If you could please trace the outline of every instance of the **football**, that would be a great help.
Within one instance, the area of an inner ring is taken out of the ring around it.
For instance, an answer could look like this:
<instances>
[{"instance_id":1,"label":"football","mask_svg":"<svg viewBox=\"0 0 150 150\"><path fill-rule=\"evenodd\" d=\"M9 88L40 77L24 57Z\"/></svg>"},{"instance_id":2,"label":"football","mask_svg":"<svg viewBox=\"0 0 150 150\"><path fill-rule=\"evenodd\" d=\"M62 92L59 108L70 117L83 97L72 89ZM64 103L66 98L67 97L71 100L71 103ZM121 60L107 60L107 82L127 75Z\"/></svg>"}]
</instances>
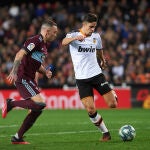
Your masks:
<instances>
[{"instance_id":1,"label":"football","mask_svg":"<svg viewBox=\"0 0 150 150\"><path fill-rule=\"evenodd\" d=\"M129 125L126 125L122 126L119 130L119 135L123 141L131 141L135 138L136 134L136 132L133 126Z\"/></svg>"}]
</instances>

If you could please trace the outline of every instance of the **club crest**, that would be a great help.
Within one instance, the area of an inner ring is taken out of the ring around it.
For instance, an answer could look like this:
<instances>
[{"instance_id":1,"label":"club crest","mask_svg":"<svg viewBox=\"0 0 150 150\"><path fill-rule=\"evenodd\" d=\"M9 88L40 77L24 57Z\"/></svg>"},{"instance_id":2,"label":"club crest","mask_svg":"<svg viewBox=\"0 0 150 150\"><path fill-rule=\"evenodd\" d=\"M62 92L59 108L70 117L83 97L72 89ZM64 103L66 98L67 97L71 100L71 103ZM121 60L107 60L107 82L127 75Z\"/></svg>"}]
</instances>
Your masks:
<instances>
[{"instance_id":1,"label":"club crest","mask_svg":"<svg viewBox=\"0 0 150 150\"><path fill-rule=\"evenodd\" d=\"M93 38L93 42L95 45L96 41L96 38Z\"/></svg>"}]
</instances>

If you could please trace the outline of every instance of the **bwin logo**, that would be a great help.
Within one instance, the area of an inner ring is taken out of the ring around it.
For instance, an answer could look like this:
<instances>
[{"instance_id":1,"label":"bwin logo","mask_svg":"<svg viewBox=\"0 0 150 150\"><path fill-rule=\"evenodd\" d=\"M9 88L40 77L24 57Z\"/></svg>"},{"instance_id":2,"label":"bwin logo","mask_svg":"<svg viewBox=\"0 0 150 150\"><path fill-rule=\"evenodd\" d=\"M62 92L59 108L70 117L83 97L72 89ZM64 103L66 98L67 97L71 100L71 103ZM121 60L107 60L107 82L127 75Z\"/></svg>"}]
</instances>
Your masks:
<instances>
[{"instance_id":1,"label":"bwin logo","mask_svg":"<svg viewBox=\"0 0 150 150\"><path fill-rule=\"evenodd\" d=\"M80 46L79 45L78 52L95 52L96 49L94 48L92 48L92 46L89 48L83 48Z\"/></svg>"}]
</instances>

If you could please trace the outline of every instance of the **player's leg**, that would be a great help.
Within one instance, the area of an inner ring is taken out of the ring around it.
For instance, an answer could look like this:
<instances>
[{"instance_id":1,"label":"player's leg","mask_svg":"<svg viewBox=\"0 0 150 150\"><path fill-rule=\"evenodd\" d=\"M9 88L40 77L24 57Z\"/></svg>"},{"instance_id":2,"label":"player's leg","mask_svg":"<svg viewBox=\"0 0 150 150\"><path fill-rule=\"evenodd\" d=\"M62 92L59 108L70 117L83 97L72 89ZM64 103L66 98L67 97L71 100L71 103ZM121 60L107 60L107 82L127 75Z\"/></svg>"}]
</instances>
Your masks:
<instances>
[{"instance_id":1,"label":"player's leg","mask_svg":"<svg viewBox=\"0 0 150 150\"><path fill-rule=\"evenodd\" d=\"M102 96L107 104L110 108L116 108L117 106L117 101L118 99L116 94L114 90L111 90L111 91L107 93L102 95Z\"/></svg>"},{"instance_id":2,"label":"player's leg","mask_svg":"<svg viewBox=\"0 0 150 150\"><path fill-rule=\"evenodd\" d=\"M32 126L39 116L41 115L42 111L43 110L39 111L32 111L32 109L28 115L27 115L22 124L20 128L17 133L13 136L12 136L11 140L12 144L30 144L30 143L23 140L23 137L24 133L28 131Z\"/></svg>"},{"instance_id":3,"label":"player's leg","mask_svg":"<svg viewBox=\"0 0 150 150\"><path fill-rule=\"evenodd\" d=\"M19 107L27 109L30 109L36 111L43 109L46 105L44 101L41 97L40 94L38 94L36 95L31 98L29 98L25 100L15 101L11 101L10 106L11 104L12 109L14 107Z\"/></svg>"},{"instance_id":4,"label":"player's leg","mask_svg":"<svg viewBox=\"0 0 150 150\"><path fill-rule=\"evenodd\" d=\"M12 99L7 99L3 101L5 102L4 103L2 109L2 118L5 118L6 117L8 112L12 110L12 108L11 103Z\"/></svg>"},{"instance_id":5,"label":"player's leg","mask_svg":"<svg viewBox=\"0 0 150 150\"><path fill-rule=\"evenodd\" d=\"M16 82L15 84L20 94L25 100L18 100L20 101L16 100L8 99L5 101L4 100L4 105L2 109L2 116L4 119L7 115L7 113L15 107L19 107L27 109L31 109L36 111L37 110L43 109L45 106L45 104L43 100L40 96L36 95L40 93L38 89L37 84L33 81L27 81L22 79L20 82ZM36 96L35 98L33 97ZM32 96L32 100L31 98Z\"/></svg>"},{"instance_id":6,"label":"player's leg","mask_svg":"<svg viewBox=\"0 0 150 150\"><path fill-rule=\"evenodd\" d=\"M105 76L102 74L99 75L95 77L94 78L92 81L92 86L101 94L108 105L109 107L114 108L117 106L117 96L115 92L116 91L114 91L110 88L109 83L105 80ZM107 140L108 136L109 138L109 133L107 134L108 133L104 134L102 140L105 139L103 140Z\"/></svg>"},{"instance_id":7,"label":"player's leg","mask_svg":"<svg viewBox=\"0 0 150 150\"><path fill-rule=\"evenodd\" d=\"M43 101L43 100L40 101L39 99L40 95L38 95L40 94L36 95L37 99L37 101L33 99L29 98L25 100L21 100L17 101L16 100L8 99L6 100L2 109L2 117L4 118L6 117L8 112L11 110L12 110L12 108L16 107L20 107L26 109L30 109L36 111L43 109L46 105Z\"/></svg>"},{"instance_id":8,"label":"player's leg","mask_svg":"<svg viewBox=\"0 0 150 150\"><path fill-rule=\"evenodd\" d=\"M37 86L36 82L31 80L30 81L23 79L22 78L21 82L16 82L16 86L18 91L19 91L20 95L26 100L16 101L12 101L11 104L12 107L19 107L27 109L35 110L35 111L43 109L45 106L45 102L41 97L39 93L40 93Z\"/></svg>"},{"instance_id":9,"label":"player's leg","mask_svg":"<svg viewBox=\"0 0 150 150\"><path fill-rule=\"evenodd\" d=\"M103 133L103 136L102 141L107 141L111 139L110 134L101 116L96 110L94 103L93 93L93 89L89 83L90 82L85 82L82 80L77 80L76 82L79 89L79 92L80 98L84 106L87 111L90 118L90 119L95 126Z\"/></svg>"},{"instance_id":10,"label":"player's leg","mask_svg":"<svg viewBox=\"0 0 150 150\"><path fill-rule=\"evenodd\" d=\"M42 110L45 106L45 105L44 101L40 95L41 94L37 94L37 95L31 98L31 99L36 105L31 104L32 106L31 108L29 104L29 107L27 108L31 109L30 113L27 115L22 124L20 128L16 134L15 135L14 137L13 135L11 142L12 140L12 144L24 144L24 142L20 142L20 139L24 139L23 138L24 133L28 131L32 126L40 115L41 115L42 111Z\"/></svg>"},{"instance_id":11,"label":"player's leg","mask_svg":"<svg viewBox=\"0 0 150 150\"><path fill-rule=\"evenodd\" d=\"M112 90L109 84L106 80L104 75L102 74L101 74L97 76L93 79L92 84L95 89L102 95L105 101L110 108L116 108L117 106L117 100L118 102L117 96L114 90Z\"/></svg>"},{"instance_id":12,"label":"player's leg","mask_svg":"<svg viewBox=\"0 0 150 150\"><path fill-rule=\"evenodd\" d=\"M101 115L97 112L94 104L94 100L92 96L87 96L89 97L82 98L81 100L83 104L87 111L91 121L102 133L103 135L102 139L99 140L103 141L107 141L111 139L110 133L109 132L105 124Z\"/></svg>"},{"instance_id":13,"label":"player's leg","mask_svg":"<svg viewBox=\"0 0 150 150\"><path fill-rule=\"evenodd\" d=\"M16 134L17 135L13 136L11 140L13 144L28 144L28 142L25 142L23 139L23 137L24 133L30 129L38 117L41 115L42 111L46 105L45 102L39 93L38 88L35 82L33 81L20 80L24 82L18 82L17 81L16 86L20 94L25 100L20 100L18 101L14 100L10 100L10 102L6 104L7 111L6 113L11 109L7 109L10 108L19 107L27 109L30 109L31 111L26 117L23 122L20 128Z\"/></svg>"}]
</instances>

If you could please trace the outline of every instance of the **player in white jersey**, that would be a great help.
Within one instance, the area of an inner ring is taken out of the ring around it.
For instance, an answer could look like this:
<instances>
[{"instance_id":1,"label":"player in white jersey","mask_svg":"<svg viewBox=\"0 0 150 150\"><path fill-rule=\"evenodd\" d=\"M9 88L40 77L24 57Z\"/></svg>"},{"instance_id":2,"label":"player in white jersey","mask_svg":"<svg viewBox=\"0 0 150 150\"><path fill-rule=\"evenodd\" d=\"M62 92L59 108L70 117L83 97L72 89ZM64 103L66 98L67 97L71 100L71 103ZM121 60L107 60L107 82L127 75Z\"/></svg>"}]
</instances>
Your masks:
<instances>
[{"instance_id":1,"label":"player in white jersey","mask_svg":"<svg viewBox=\"0 0 150 150\"><path fill-rule=\"evenodd\" d=\"M100 33L94 33L95 28L97 24L97 16L94 14L89 13L84 17L82 26L80 30L71 32L66 35L62 42L62 45L69 45L70 53L71 55L74 68L76 81L79 90L79 94L82 102L87 111L91 121L98 127L103 134L103 137L99 140L102 141L107 141L111 139L110 133L107 128L101 116L96 110L94 103L94 99L93 88L97 90L102 96L108 105L109 107L114 108L117 106L117 97L115 93L110 87L103 74L101 68L104 69L106 66L106 62L103 55L102 44L101 38L99 34ZM100 67L97 60L97 56L101 63Z\"/></svg>"}]
</instances>

